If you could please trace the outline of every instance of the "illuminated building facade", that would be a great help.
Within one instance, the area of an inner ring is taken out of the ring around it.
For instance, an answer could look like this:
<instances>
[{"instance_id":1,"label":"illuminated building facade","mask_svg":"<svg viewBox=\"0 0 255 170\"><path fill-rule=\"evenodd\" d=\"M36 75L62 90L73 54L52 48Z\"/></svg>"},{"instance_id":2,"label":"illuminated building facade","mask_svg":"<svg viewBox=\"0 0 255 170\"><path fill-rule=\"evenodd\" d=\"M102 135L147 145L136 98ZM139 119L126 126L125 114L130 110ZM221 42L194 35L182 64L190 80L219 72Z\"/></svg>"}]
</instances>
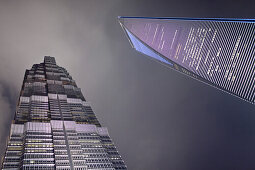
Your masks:
<instances>
[{"instance_id":1,"label":"illuminated building facade","mask_svg":"<svg viewBox=\"0 0 255 170\"><path fill-rule=\"evenodd\" d=\"M69 74L64 68L57 65L54 57L45 56L43 63L33 65L32 69L26 70L14 120L12 125L6 151L2 161L2 169L22 169L26 170L37 169L79 170L92 169L107 169L111 170L118 169L127 169L113 142L109 136L107 128L100 125L91 107L90 103L85 100L80 88L78 88L75 82Z\"/></svg>"},{"instance_id":2,"label":"illuminated building facade","mask_svg":"<svg viewBox=\"0 0 255 170\"><path fill-rule=\"evenodd\" d=\"M160 18L138 17L119 17L119 21L125 32L133 48L142 53L169 67L231 94L251 103L255 104L255 20L227 19L203 19L181 18Z\"/></svg>"}]
</instances>

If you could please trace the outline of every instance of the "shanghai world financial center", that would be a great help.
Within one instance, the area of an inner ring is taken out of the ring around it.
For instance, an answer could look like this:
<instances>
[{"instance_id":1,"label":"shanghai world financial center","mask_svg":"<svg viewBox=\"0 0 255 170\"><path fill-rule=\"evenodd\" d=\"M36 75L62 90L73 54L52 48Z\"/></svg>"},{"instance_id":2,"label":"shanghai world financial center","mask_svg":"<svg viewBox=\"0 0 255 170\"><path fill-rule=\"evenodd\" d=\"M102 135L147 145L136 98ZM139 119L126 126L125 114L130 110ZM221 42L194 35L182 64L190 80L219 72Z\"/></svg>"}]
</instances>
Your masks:
<instances>
[{"instance_id":1,"label":"shanghai world financial center","mask_svg":"<svg viewBox=\"0 0 255 170\"><path fill-rule=\"evenodd\" d=\"M160 18L138 17L119 17L119 21L125 32L133 48L142 53L171 68L233 95L253 104L255 103L255 20L243 19L207 19L185 18Z\"/></svg>"},{"instance_id":2,"label":"shanghai world financial center","mask_svg":"<svg viewBox=\"0 0 255 170\"><path fill-rule=\"evenodd\" d=\"M34 64L31 69L26 70L18 102L14 119L11 125L10 135L7 144L6 151L2 159L2 169L22 169L26 170L43 169L74 170L97 169L127 169L113 142L109 136L107 128L101 126L94 113L89 102L86 101L80 89L65 68L61 67L57 65L54 57L44 56L44 62L38 64Z\"/></svg>"}]
</instances>

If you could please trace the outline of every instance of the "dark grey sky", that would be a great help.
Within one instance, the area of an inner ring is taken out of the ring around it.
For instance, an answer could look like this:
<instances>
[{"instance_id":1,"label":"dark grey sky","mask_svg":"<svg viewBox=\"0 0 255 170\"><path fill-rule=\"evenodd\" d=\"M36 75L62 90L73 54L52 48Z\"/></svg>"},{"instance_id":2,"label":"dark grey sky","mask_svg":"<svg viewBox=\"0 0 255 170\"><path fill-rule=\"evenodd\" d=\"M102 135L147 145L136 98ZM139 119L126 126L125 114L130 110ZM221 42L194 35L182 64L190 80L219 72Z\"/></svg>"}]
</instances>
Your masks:
<instances>
[{"instance_id":1,"label":"dark grey sky","mask_svg":"<svg viewBox=\"0 0 255 170\"><path fill-rule=\"evenodd\" d=\"M0 123L1 154L3 152L3 146L9 131L9 126L14 114L17 99L24 75L25 69L31 67L33 63L39 63L43 61L43 56L48 55L56 57L57 63L69 71L83 92L87 100L92 102L93 108L100 122L109 129L110 134L123 158L130 169L173 169L177 170L220 169L255 169L255 106L199 82L179 73L169 69L153 61L132 49L117 20L117 15L132 16L189 17L220 17L243 18L254 18L254 2L235 1L175 0L170 1L134 0L47 0L0 0Z\"/></svg>"}]
</instances>

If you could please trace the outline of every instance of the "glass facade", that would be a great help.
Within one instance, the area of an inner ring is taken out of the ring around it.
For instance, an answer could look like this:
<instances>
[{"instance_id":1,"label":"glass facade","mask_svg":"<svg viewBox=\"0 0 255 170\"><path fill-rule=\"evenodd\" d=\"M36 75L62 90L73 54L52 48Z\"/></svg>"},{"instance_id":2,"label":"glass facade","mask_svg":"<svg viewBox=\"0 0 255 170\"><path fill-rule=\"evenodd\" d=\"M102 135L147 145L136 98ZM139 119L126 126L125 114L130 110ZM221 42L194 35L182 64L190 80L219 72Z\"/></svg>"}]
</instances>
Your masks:
<instances>
[{"instance_id":1,"label":"glass facade","mask_svg":"<svg viewBox=\"0 0 255 170\"><path fill-rule=\"evenodd\" d=\"M44 56L44 63L34 64L30 70L26 70L13 124L11 126L11 130L7 146L6 152L3 158L2 169L47 169L70 170L101 169L127 169L126 165L117 150L108 133L107 128L101 126L92 110L90 102L86 101L81 91L77 86L75 82L65 69L57 65L54 57Z\"/></svg>"},{"instance_id":2,"label":"glass facade","mask_svg":"<svg viewBox=\"0 0 255 170\"><path fill-rule=\"evenodd\" d=\"M149 56L176 70L188 75L227 92L249 102L254 104L255 100L255 59L254 55L255 51L255 20L221 19L203 19L181 18L157 18L135 17L119 17L119 21L130 41L132 45L136 50ZM159 57L152 56L147 49L154 52Z\"/></svg>"}]
</instances>

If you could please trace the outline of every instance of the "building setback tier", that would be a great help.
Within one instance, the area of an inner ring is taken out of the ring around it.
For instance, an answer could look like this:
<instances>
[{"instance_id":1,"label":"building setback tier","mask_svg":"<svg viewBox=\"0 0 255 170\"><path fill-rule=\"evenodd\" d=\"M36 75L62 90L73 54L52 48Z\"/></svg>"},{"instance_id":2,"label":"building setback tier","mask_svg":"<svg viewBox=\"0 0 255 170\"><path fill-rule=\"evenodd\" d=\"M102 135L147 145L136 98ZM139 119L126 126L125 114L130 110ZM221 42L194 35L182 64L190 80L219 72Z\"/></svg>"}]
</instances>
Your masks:
<instances>
[{"instance_id":1,"label":"building setback tier","mask_svg":"<svg viewBox=\"0 0 255 170\"><path fill-rule=\"evenodd\" d=\"M92 109L90 102L86 101L80 89L65 68L61 67L57 65L54 57L45 56L43 63L33 65L31 69L26 70L20 94L14 119L11 128L9 138L7 144L6 151L1 161L2 170L16 170L20 169L25 170L51 169L64 170L106 169L110 170L119 169L127 169L127 167L122 159L109 135L106 127L102 127L95 115Z\"/></svg>"}]
</instances>

